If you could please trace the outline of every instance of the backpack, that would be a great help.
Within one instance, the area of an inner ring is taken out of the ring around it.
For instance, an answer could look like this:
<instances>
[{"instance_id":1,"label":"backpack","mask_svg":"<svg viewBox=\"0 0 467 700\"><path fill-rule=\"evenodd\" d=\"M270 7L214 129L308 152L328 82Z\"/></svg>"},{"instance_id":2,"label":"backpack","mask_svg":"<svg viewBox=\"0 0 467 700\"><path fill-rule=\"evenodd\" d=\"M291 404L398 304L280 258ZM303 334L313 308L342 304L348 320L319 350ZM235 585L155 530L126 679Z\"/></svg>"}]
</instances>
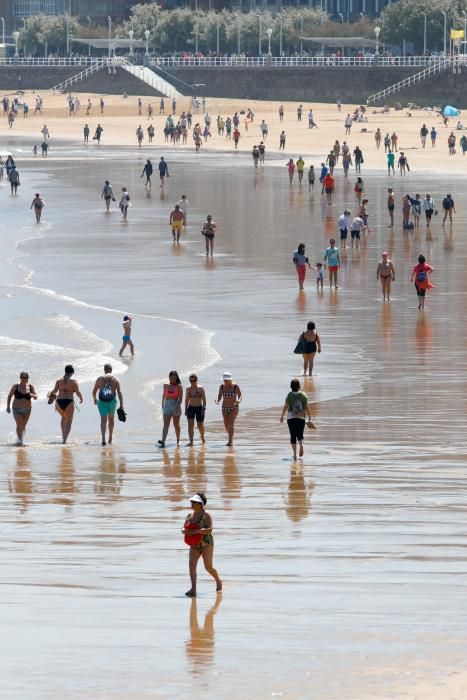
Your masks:
<instances>
[{"instance_id":1,"label":"backpack","mask_svg":"<svg viewBox=\"0 0 467 700\"><path fill-rule=\"evenodd\" d=\"M417 282L425 282L427 278L427 274L425 270L421 270L417 272L417 278L416 276Z\"/></svg>"},{"instance_id":2,"label":"backpack","mask_svg":"<svg viewBox=\"0 0 467 700\"><path fill-rule=\"evenodd\" d=\"M112 384L111 380L106 382L99 392L99 400L105 403L110 403L115 399L115 395L112 388Z\"/></svg>"}]
</instances>

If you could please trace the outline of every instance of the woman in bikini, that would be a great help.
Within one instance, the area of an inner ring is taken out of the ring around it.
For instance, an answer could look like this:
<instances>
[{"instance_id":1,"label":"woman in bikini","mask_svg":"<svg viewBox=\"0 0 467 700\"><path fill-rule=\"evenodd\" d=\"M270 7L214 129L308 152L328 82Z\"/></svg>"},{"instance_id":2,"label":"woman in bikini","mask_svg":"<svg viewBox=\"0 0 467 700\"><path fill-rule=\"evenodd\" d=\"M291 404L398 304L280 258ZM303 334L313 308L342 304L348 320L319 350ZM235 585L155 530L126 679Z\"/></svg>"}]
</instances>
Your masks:
<instances>
[{"instance_id":1,"label":"woman in bikini","mask_svg":"<svg viewBox=\"0 0 467 700\"><path fill-rule=\"evenodd\" d=\"M11 413L12 408L13 414L16 424L16 432L19 445L23 445L23 439L25 430L31 414L31 399L37 400L37 395L33 386L28 383L29 377L28 372L22 371L20 374L20 382L13 385L7 398L7 413ZM11 405L12 399L14 404Z\"/></svg>"},{"instance_id":2,"label":"woman in bikini","mask_svg":"<svg viewBox=\"0 0 467 700\"><path fill-rule=\"evenodd\" d=\"M162 401L163 429L162 439L157 441L160 448L164 448L171 421L173 421L177 442L177 448L180 443L180 419L182 411L181 408L183 397L183 389L180 378L177 371L174 370L169 373L169 383L163 385Z\"/></svg>"},{"instance_id":3,"label":"woman in bikini","mask_svg":"<svg viewBox=\"0 0 467 700\"><path fill-rule=\"evenodd\" d=\"M206 397L204 388L197 384L198 379L196 373L189 376L190 386L186 391L185 396L185 414L187 418L188 424L189 442L186 446L193 446L194 434L194 424L196 419L197 426L200 436L202 444L205 444L205 437L204 422L206 406Z\"/></svg>"},{"instance_id":4,"label":"woman in bikini","mask_svg":"<svg viewBox=\"0 0 467 700\"><path fill-rule=\"evenodd\" d=\"M220 386L216 403L218 404L222 401L222 411L225 428L228 436L228 441L225 446L233 447L234 428L239 409L239 405L242 399L241 391L238 385L232 383L232 374L226 371L223 375L223 382Z\"/></svg>"},{"instance_id":5,"label":"woman in bikini","mask_svg":"<svg viewBox=\"0 0 467 700\"><path fill-rule=\"evenodd\" d=\"M305 341L305 351L302 355L304 364L304 375L312 376L314 359L316 352L321 353L321 345L319 336L316 331L314 322L307 322L307 330L302 334Z\"/></svg>"},{"instance_id":6,"label":"woman in bikini","mask_svg":"<svg viewBox=\"0 0 467 700\"><path fill-rule=\"evenodd\" d=\"M52 391L49 395L49 405L55 401L55 408L61 417L61 423L62 441L65 445L71 429L74 414L74 393L78 397L81 403L83 403L83 398L76 380L72 379L74 372L73 366L66 365L63 378L56 381L55 385Z\"/></svg>"},{"instance_id":7,"label":"woman in bikini","mask_svg":"<svg viewBox=\"0 0 467 700\"><path fill-rule=\"evenodd\" d=\"M364 192L364 183L361 177L358 177L355 184L354 191L356 195L359 206L361 203Z\"/></svg>"},{"instance_id":8,"label":"woman in bikini","mask_svg":"<svg viewBox=\"0 0 467 700\"><path fill-rule=\"evenodd\" d=\"M213 566L213 562L214 540L212 534L213 525L211 516L205 509L207 499L203 493L197 493L190 499L192 511L186 518L182 532L185 538L185 543L190 546L189 557L189 570L191 582L191 588L184 594L189 597L196 597L197 573L197 565L200 557L202 557L205 569L216 580L216 591L222 591L222 582L216 570Z\"/></svg>"},{"instance_id":9,"label":"woman in bikini","mask_svg":"<svg viewBox=\"0 0 467 700\"><path fill-rule=\"evenodd\" d=\"M387 301L390 302L391 281L395 281L395 269L393 263L389 258L387 252L382 252L382 258L379 263L377 269L377 280L380 278L383 296L383 302Z\"/></svg>"}]
</instances>

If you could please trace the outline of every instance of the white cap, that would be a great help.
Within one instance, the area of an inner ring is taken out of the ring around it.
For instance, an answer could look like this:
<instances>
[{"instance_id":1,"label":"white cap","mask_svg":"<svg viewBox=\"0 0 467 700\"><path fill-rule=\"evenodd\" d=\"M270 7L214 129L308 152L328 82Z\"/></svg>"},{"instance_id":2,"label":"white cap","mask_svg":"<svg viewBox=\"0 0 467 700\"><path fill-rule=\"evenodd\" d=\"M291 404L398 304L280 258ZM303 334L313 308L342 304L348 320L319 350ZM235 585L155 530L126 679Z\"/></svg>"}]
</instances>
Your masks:
<instances>
[{"instance_id":1,"label":"white cap","mask_svg":"<svg viewBox=\"0 0 467 700\"><path fill-rule=\"evenodd\" d=\"M201 503L203 506L204 504L203 499L197 494L196 494L190 498L190 502L194 502Z\"/></svg>"},{"instance_id":2,"label":"white cap","mask_svg":"<svg viewBox=\"0 0 467 700\"><path fill-rule=\"evenodd\" d=\"M229 372L224 372L223 375L223 380L232 380L232 374Z\"/></svg>"}]
</instances>

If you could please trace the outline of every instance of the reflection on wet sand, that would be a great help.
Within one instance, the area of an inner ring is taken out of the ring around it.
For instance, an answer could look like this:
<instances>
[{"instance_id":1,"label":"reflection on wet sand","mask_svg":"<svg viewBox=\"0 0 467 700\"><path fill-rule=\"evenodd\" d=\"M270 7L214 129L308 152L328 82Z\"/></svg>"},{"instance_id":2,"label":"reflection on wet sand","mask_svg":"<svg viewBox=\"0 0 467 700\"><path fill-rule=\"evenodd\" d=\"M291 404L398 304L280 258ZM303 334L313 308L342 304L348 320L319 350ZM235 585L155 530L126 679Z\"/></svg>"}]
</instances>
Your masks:
<instances>
[{"instance_id":1,"label":"reflection on wet sand","mask_svg":"<svg viewBox=\"0 0 467 700\"><path fill-rule=\"evenodd\" d=\"M199 626L197 599L192 597L191 601L189 617L190 637L185 645L187 658L191 664L191 670L194 675L198 675L202 673L204 668L214 662L215 641L214 617L218 610L222 600L222 592L216 593L216 600L213 606L205 613L204 623L202 627Z\"/></svg>"},{"instance_id":2,"label":"reflection on wet sand","mask_svg":"<svg viewBox=\"0 0 467 700\"><path fill-rule=\"evenodd\" d=\"M426 311L421 310L418 315L414 330L414 340L416 351L420 356L425 356L431 353L433 341L433 331L431 318L426 315Z\"/></svg>"},{"instance_id":3,"label":"reflection on wet sand","mask_svg":"<svg viewBox=\"0 0 467 700\"><path fill-rule=\"evenodd\" d=\"M95 487L95 491L96 495L109 497L111 499L115 499L120 496L123 480L123 476L126 472L126 459L120 454L117 461L113 448L102 451L99 468L96 472Z\"/></svg>"},{"instance_id":4,"label":"reflection on wet sand","mask_svg":"<svg viewBox=\"0 0 467 700\"><path fill-rule=\"evenodd\" d=\"M181 463L181 453L179 448L176 448L173 454L166 449L161 450L163 463L163 467L162 472L164 479L167 494L166 498L173 503L177 504L185 500L185 493Z\"/></svg>"},{"instance_id":5,"label":"reflection on wet sand","mask_svg":"<svg viewBox=\"0 0 467 700\"><path fill-rule=\"evenodd\" d=\"M309 516L311 505L311 496L315 485L312 481L305 483L304 466L299 464L294 464L291 468L290 477L286 501L286 513L291 521L297 523L305 519Z\"/></svg>"},{"instance_id":6,"label":"reflection on wet sand","mask_svg":"<svg viewBox=\"0 0 467 700\"><path fill-rule=\"evenodd\" d=\"M234 451L231 447L229 451L226 455L225 454L223 468L223 481L221 487L221 493L224 499L224 508L229 509L231 506L231 501L240 497L241 493L241 478L235 457Z\"/></svg>"},{"instance_id":7,"label":"reflection on wet sand","mask_svg":"<svg viewBox=\"0 0 467 700\"><path fill-rule=\"evenodd\" d=\"M382 347L385 351L390 351L394 340L397 340L397 338L391 303L382 303L380 317L380 332L379 336Z\"/></svg>"},{"instance_id":8,"label":"reflection on wet sand","mask_svg":"<svg viewBox=\"0 0 467 700\"><path fill-rule=\"evenodd\" d=\"M206 477L206 450L204 445L197 450L194 448L189 449L187 457L186 478L187 476L187 491L190 495L199 492L204 492L207 490Z\"/></svg>"},{"instance_id":9,"label":"reflection on wet sand","mask_svg":"<svg viewBox=\"0 0 467 700\"><path fill-rule=\"evenodd\" d=\"M8 479L9 491L15 495L15 500L19 507L21 513L25 513L28 509L32 502L33 486L33 476L32 476L30 460L26 449L20 447L16 452L16 466L12 476Z\"/></svg>"},{"instance_id":10,"label":"reflection on wet sand","mask_svg":"<svg viewBox=\"0 0 467 700\"><path fill-rule=\"evenodd\" d=\"M57 477L51 487L52 501L54 504L64 505L67 509L74 505L75 500L74 495L76 491L74 456L74 450L70 447L62 447L61 449L59 462L57 468Z\"/></svg>"}]
</instances>

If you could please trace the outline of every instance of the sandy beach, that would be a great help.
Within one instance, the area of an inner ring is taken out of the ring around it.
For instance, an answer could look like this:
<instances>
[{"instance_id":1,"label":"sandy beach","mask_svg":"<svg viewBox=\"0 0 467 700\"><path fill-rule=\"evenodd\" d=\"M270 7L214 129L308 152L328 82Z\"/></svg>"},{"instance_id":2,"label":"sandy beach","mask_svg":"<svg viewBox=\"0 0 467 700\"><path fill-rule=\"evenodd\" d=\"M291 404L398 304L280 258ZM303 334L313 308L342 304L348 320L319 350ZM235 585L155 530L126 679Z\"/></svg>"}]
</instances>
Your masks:
<instances>
[{"instance_id":1,"label":"sandy beach","mask_svg":"<svg viewBox=\"0 0 467 700\"><path fill-rule=\"evenodd\" d=\"M368 123L354 123L349 137L345 135L344 122L346 115L353 112L358 105L343 105L340 114L334 104L303 104L302 122L297 122L297 108L300 103L284 102L284 122L280 125L278 112L281 102L212 99L206 100L206 109L212 117L211 131L212 137L202 147L201 151L234 153L234 143L217 134L216 121L218 113L224 117L252 109L256 117L246 131L242 114L239 128L241 133L238 151L249 152L262 138L259 126L264 118L270 129L266 143L267 153L279 153L279 135L283 129L286 133L285 156L297 159L299 155L313 159L315 166L326 156L336 139L348 142L352 150L358 144L364 152L365 167L386 172L387 165L383 145L379 151L375 147L374 133L379 126L383 135L397 131L399 150L405 150L413 171L420 172L432 171L465 172L466 164L459 147L455 157L448 157L447 137L453 129L458 141L463 132L455 130L457 119L451 117L447 128L438 113L412 109L410 118L407 110L397 111L391 108L390 113L382 114L382 107L367 107ZM136 144L136 129L140 123L145 131L144 147L150 151L162 147L172 150L195 150L190 132L187 146L164 144L163 129L167 117L159 114L159 98L140 97L143 104L142 117L138 116L137 97L133 95L124 100L121 96L103 95L105 105L104 114L100 115L99 104L100 95L80 94L81 110L75 117L68 117L66 94L42 94L45 103L43 118L39 115L32 116L32 108L26 120L19 116L11 130L15 135L33 137L39 146L42 140L41 130L45 122L51 134L49 156L53 155L54 141L66 139L72 144L81 144L84 125L88 122L93 134L98 122L105 128L101 145L132 146ZM439 135L436 149L431 148L429 140L425 149L421 147L419 132L424 122L430 130L434 125ZM153 143L149 145L146 130L148 125L147 108L150 103L154 107L153 123L156 131ZM178 99L176 114L189 110L190 100L186 97ZM309 130L307 115L311 107L318 127ZM36 95L25 92L24 99L33 108ZM193 119L193 125L198 119L204 128L204 116L201 110ZM89 118L85 115L88 97L93 105ZM165 99L165 114L170 112L170 100ZM0 132L8 131L6 119ZM95 147L91 139L90 148Z\"/></svg>"},{"instance_id":2,"label":"sandy beach","mask_svg":"<svg viewBox=\"0 0 467 700\"><path fill-rule=\"evenodd\" d=\"M206 697L222 700L261 700L273 697L321 700L459 700L465 696L465 560L466 460L464 433L467 329L464 323L467 203L462 154L449 158L442 128L435 156L419 148L418 132L424 116L379 115L366 127L396 130L410 157L410 175L387 178L384 153L374 148L374 133L362 134L365 162L362 174L369 200L372 232L358 249L342 251L339 290L316 293L314 271L308 273L304 291L299 292L290 254L302 239L313 264L321 258L345 206L355 210L354 171L346 182L338 168L334 204L329 208L317 187L289 185L281 154L272 153L264 168L254 169L249 152L260 130L243 134L238 155L216 135L201 153L161 143L162 117L157 116L155 146L135 147L136 98L105 97L106 113L88 119L105 127L102 147L82 145L83 116L67 118L65 96L45 96L45 116L18 120L11 131L1 121L2 148L15 154L22 181L17 198L11 197L7 181L0 182L2 213L0 308L2 320L0 516L3 530L2 681L6 694L26 700L145 700ZM176 449L172 432L165 451L154 448L161 431L160 389L170 369L178 369L185 387L189 372L197 371L208 395L207 445ZM278 419L291 378L301 373L301 360L292 350L307 321L315 320L323 345L312 379L301 377L318 429L307 433L305 459L292 463L287 429ZM204 489L215 525L216 563L225 583L221 596L200 567L199 599L188 600L187 550L180 533L190 495ZM308 131L306 118L296 129L296 105L286 105L287 156L319 161L337 137L342 143L346 108L314 107L319 128ZM117 426L114 446L100 447L98 415L90 396L93 380L109 360L122 383L128 422ZM457 208L453 227L442 227L439 215L429 230L402 231L400 201L405 191L432 191L436 203L451 189ZM46 394L67 362L73 362L86 401L75 418L69 446L60 445L58 416L46 401ZM21 369L28 369L38 392L24 448L14 448L13 419L4 411L6 394ZM220 412L214 401L223 370L231 371L244 392L234 449L226 447ZM222 101L207 106L213 116L252 106L256 127L264 116L271 128L269 142L278 148L277 103L239 105ZM419 313L410 273L420 251L436 269L425 312ZM146 189L140 176L145 159L167 155L171 176L165 189ZM129 223L124 225L115 204L107 215L100 196L104 179L131 192ZM375 271L382 250L388 250L397 269L391 304L383 304ZM183 192L190 198L188 224L179 246L173 246L168 223L169 212ZM123 313L133 315L136 358L118 358ZM219 228L214 259L206 259L200 228L207 212L212 212ZM45 122L51 133L49 158L32 157L32 146ZM398 202L395 229L388 228L386 190L393 185ZM35 190L45 198L44 222L38 227L29 208Z\"/></svg>"}]
</instances>

